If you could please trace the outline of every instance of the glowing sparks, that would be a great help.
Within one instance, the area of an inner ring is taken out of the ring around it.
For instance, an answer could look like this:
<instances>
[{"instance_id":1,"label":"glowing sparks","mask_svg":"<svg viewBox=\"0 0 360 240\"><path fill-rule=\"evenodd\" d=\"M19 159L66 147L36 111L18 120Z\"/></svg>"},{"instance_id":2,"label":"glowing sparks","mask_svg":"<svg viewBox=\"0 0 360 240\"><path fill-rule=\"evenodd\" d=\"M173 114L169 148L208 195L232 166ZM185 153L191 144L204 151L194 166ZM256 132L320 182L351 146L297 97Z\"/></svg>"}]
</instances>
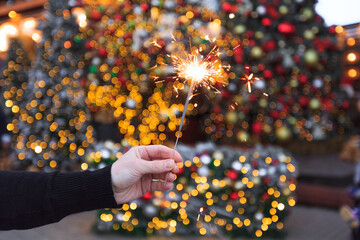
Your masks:
<instances>
[{"instance_id":1,"label":"glowing sparks","mask_svg":"<svg viewBox=\"0 0 360 240\"><path fill-rule=\"evenodd\" d=\"M201 220L200 219L201 214L203 213L204 209L202 206L199 210L199 215L198 213L197 221Z\"/></svg>"},{"instance_id":2,"label":"glowing sparks","mask_svg":"<svg viewBox=\"0 0 360 240\"><path fill-rule=\"evenodd\" d=\"M155 39L153 42L151 42L153 45L159 48L163 48L162 47Z\"/></svg>"},{"instance_id":3,"label":"glowing sparks","mask_svg":"<svg viewBox=\"0 0 360 240\"><path fill-rule=\"evenodd\" d=\"M252 84L254 83L254 80L261 80L257 77L254 77L254 75L252 72L250 75L244 74L244 78L242 78L240 79L246 81L247 86L249 94L250 93L252 92L251 85Z\"/></svg>"},{"instance_id":4,"label":"glowing sparks","mask_svg":"<svg viewBox=\"0 0 360 240\"><path fill-rule=\"evenodd\" d=\"M215 89L216 94L220 92L213 86L218 82L222 82L223 80L225 69L230 69L230 66L223 67L219 58L221 54L218 47L215 43L217 39L211 39L206 35L204 39L215 45L211 49L209 46L210 51L206 51L206 47L190 47L189 51L181 50L185 48L175 46L183 43L177 42L175 37L171 35L173 40L172 43L178 51L167 56L171 58L171 63L175 71L175 75L172 79L182 81L190 85L186 99L175 144L172 159L173 159L178 142L180 136L186 113L189 102L193 97L197 95L192 92L198 87L204 87L208 90ZM151 43L157 47L163 47L155 40ZM176 93L176 97L178 97L178 88L174 85L174 89ZM165 185L167 182L165 179Z\"/></svg>"},{"instance_id":5,"label":"glowing sparks","mask_svg":"<svg viewBox=\"0 0 360 240\"><path fill-rule=\"evenodd\" d=\"M218 58L220 56L220 52L218 46L214 46L207 55L203 55L204 49L200 48L196 48L189 52L182 52L182 54L172 54L170 55L172 63L176 72L174 79L178 80L182 80L189 83L189 84L194 83L196 88L198 86L203 86L208 89L214 88L213 85L217 82L222 81L223 77L224 69L221 63ZM210 40L207 35L206 39L213 42L216 40Z\"/></svg>"}]
</instances>

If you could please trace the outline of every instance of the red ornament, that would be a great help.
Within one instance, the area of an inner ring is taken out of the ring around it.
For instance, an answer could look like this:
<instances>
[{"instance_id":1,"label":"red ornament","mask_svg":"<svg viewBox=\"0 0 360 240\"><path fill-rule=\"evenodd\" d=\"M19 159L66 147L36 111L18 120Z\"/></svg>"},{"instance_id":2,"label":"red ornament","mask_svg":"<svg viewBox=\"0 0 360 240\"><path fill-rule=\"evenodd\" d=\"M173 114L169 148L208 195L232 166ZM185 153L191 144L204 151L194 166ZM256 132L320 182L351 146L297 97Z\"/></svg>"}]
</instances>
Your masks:
<instances>
[{"instance_id":1,"label":"red ornament","mask_svg":"<svg viewBox=\"0 0 360 240\"><path fill-rule=\"evenodd\" d=\"M350 105L349 101L345 100L344 100L342 105L343 105L344 110L345 109L347 109L351 106Z\"/></svg>"},{"instance_id":2,"label":"red ornament","mask_svg":"<svg viewBox=\"0 0 360 240\"><path fill-rule=\"evenodd\" d=\"M230 11L232 7L232 6L229 2L225 2L222 6L223 11L227 12L231 12Z\"/></svg>"},{"instance_id":3,"label":"red ornament","mask_svg":"<svg viewBox=\"0 0 360 240\"><path fill-rule=\"evenodd\" d=\"M221 92L222 98L227 99L229 99L231 97L231 93L229 91L225 90Z\"/></svg>"},{"instance_id":4,"label":"red ornament","mask_svg":"<svg viewBox=\"0 0 360 240\"><path fill-rule=\"evenodd\" d=\"M257 121L253 123L252 126L252 130L253 134L257 135L261 135L262 131L262 123Z\"/></svg>"},{"instance_id":5,"label":"red ornament","mask_svg":"<svg viewBox=\"0 0 360 240\"><path fill-rule=\"evenodd\" d=\"M122 20L122 15L118 14L116 14L115 16L114 14L114 19L115 21L119 21Z\"/></svg>"},{"instance_id":6,"label":"red ornament","mask_svg":"<svg viewBox=\"0 0 360 240\"><path fill-rule=\"evenodd\" d=\"M271 18L276 20L279 19L280 15L276 9L275 7L269 5L267 6L266 7L266 11L267 13Z\"/></svg>"},{"instance_id":7,"label":"red ornament","mask_svg":"<svg viewBox=\"0 0 360 240\"><path fill-rule=\"evenodd\" d=\"M301 96L298 101L301 107L303 108L307 107L309 102L309 98L305 96Z\"/></svg>"},{"instance_id":8,"label":"red ornament","mask_svg":"<svg viewBox=\"0 0 360 240\"><path fill-rule=\"evenodd\" d=\"M148 10L149 9L149 5L145 3L142 3L140 6L141 8L144 12Z\"/></svg>"},{"instance_id":9,"label":"red ornament","mask_svg":"<svg viewBox=\"0 0 360 240\"><path fill-rule=\"evenodd\" d=\"M271 178L267 176L263 178L264 183L268 185L269 184L271 179L269 179Z\"/></svg>"},{"instance_id":10,"label":"red ornament","mask_svg":"<svg viewBox=\"0 0 360 240\"><path fill-rule=\"evenodd\" d=\"M85 48L88 50L91 50L93 47L93 45L91 41L87 41L85 44Z\"/></svg>"},{"instance_id":11,"label":"red ornament","mask_svg":"<svg viewBox=\"0 0 360 240\"><path fill-rule=\"evenodd\" d=\"M270 40L268 41L263 45L263 49L267 51L271 51L275 49L276 45L276 42L274 40Z\"/></svg>"},{"instance_id":12,"label":"red ornament","mask_svg":"<svg viewBox=\"0 0 360 240\"><path fill-rule=\"evenodd\" d=\"M180 176L184 173L184 167L180 167L182 168L179 168L179 171L177 175Z\"/></svg>"},{"instance_id":13,"label":"red ornament","mask_svg":"<svg viewBox=\"0 0 360 240\"><path fill-rule=\"evenodd\" d=\"M322 103L322 105L325 111L330 112L333 110L333 104L332 100L327 98L328 99L324 99Z\"/></svg>"},{"instance_id":14,"label":"red ornament","mask_svg":"<svg viewBox=\"0 0 360 240\"><path fill-rule=\"evenodd\" d=\"M150 200L152 197L152 193L150 192L148 192L144 194L142 198L142 199L146 200Z\"/></svg>"},{"instance_id":15,"label":"red ornament","mask_svg":"<svg viewBox=\"0 0 360 240\"><path fill-rule=\"evenodd\" d=\"M252 102L256 102L257 101L257 97L253 94L252 93L249 97L249 100Z\"/></svg>"},{"instance_id":16,"label":"red ornament","mask_svg":"<svg viewBox=\"0 0 360 240\"><path fill-rule=\"evenodd\" d=\"M191 172L196 172L197 171L197 167L195 166L191 166L190 169Z\"/></svg>"},{"instance_id":17,"label":"red ornament","mask_svg":"<svg viewBox=\"0 0 360 240\"><path fill-rule=\"evenodd\" d=\"M213 110L213 112L217 114L220 113L221 113L221 107L219 106L215 106Z\"/></svg>"},{"instance_id":18,"label":"red ornament","mask_svg":"<svg viewBox=\"0 0 360 240\"><path fill-rule=\"evenodd\" d=\"M284 23L280 23L278 27L278 31L283 34L288 35L290 35L296 32L294 31L296 30L294 25L290 23L286 22L282 22Z\"/></svg>"},{"instance_id":19,"label":"red ornament","mask_svg":"<svg viewBox=\"0 0 360 240\"><path fill-rule=\"evenodd\" d=\"M238 196L237 192L232 192L231 194L230 192L230 196L229 194L230 199L235 200L239 197Z\"/></svg>"},{"instance_id":20,"label":"red ornament","mask_svg":"<svg viewBox=\"0 0 360 240\"><path fill-rule=\"evenodd\" d=\"M273 164L275 166L279 164L279 160L278 159L274 159L272 162L272 166Z\"/></svg>"},{"instance_id":21,"label":"red ornament","mask_svg":"<svg viewBox=\"0 0 360 240\"><path fill-rule=\"evenodd\" d=\"M107 55L107 51L106 48L100 48L98 51L98 55L101 57L105 57Z\"/></svg>"},{"instance_id":22,"label":"red ornament","mask_svg":"<svg viewBox=\"0 0 360 240\"><path fill-rule=\"evenodd\" d=\"M119 58L118 57L115 61L115 65L119 66L120 65L122 64L122 60Z\"/></svg>"},{"instance_id":23,"label":"red ornament","mask_svg":"<svg viewBox=\"0 0 360 240\"><path fill-rule=\"evenodd\" d=\"M90 14L90 18L95 21L100 21L102 17L102 13L100 11L96 10L92 10Z\"/></svg>"},{"instance_id":24,"label":"red ornament","mask_svg":"<svg viewBox=\"0 0 360 240\"><path fill-rule=\"evenodd\" d=\"M234 170L228 170L227 175L228 178L232 180L236 180L238 176L237 172Z\"/></svg>"},{"instance_id":25,"label":"red ornament","mask_svg":"<svg viewBox=\"0 0 360 240\"><path fill-rule=\"evenodd\" d=\"M265 192L261 197L263 200L268 200L270 198L269 194Z\"/></svg>"},{"instance_id":26,"label":"red ornament","mask_svg":"<svg viewBox=\"0 0 360 240\"><path fill-rule=\"evenodd\" d=\"M262 25L266 27L270 26L272 23L272 21L268 18L263 18L262 21Z\"/></svg>"},{"instance_id":27,"label":"red ornament","mask_svg":"<svg viewBox=\"0 0 360 240\"><path fill-rule=\"evenodd\" d=\"M303 84L304 84L309 81L308 80L308 79L306 75L300 75L299 78L299 82Z\"/></svg>"},{"instance_id":28,"label":"red ornament","mask_svg":"<svg viewBox=\"0 0 360 240\"><path fill-rule=\"evenodd\" d=\"M273 75L271 71L269 70L265 70L263 76L264 74L264 77L268 79L273 77Z\"/></svg>"},{"instance_id":29,"label":"red ornament","mask_svg":"<svg viewBox=\"0 0 360 240\"><path fill-rule=\"evenodd\" d=\"M251 164L253 168L257 168L258 166L258 161L257 160L253 160L251 163Z\"/></svg>"},{"instance_id":30,"label":"red ornament","mask_svg":"<svg viewBox=\"0 0 360 240\"><path fill-rule=\"evenodd\" d=\"M276 119L278 119L280 114L279 112L280 111L274 110L269 113L269 114L271 118L275 120Z\"/></svg>"},{"instance_id":31,"label":"red ornament","mask_svg":"<svg viewBox=\"0 0 360 240\"><path fill-rule=\"evenodd\" d=\"M86 86L87 80L86 78L81 78L81 84L82 86Z\"/></svg>"}]
</instances>

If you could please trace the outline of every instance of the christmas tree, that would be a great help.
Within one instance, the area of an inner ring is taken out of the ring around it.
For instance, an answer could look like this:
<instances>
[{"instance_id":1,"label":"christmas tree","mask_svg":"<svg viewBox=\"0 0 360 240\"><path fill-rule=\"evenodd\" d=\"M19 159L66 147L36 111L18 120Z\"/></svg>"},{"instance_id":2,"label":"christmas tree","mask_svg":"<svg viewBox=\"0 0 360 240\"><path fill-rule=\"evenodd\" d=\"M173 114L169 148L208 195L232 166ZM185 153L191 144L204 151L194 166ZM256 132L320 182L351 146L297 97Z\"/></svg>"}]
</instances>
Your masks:
<instances>
[{"instance_id":1,"label":"christmas tree","mask_svg":"<svg viewBox=\"0 0 360 240\"><path fill-rule=\"evenodd\" d=\"M85 46L89 52L86 56L89 68L87 78L89 87L88 102L92 111L97 115L104 116L103 112L107 112L113 116L113 122L118 121L119 131L132 146L148 144L162 144L167 137L166 131L174 131L179 123L178 117L183 106L171 103L170 99L173 91L173 87L160 82L156 83L153 79L155 77L150 70L159 61L163 61L156 55L161 51L151 43L156 35L161 31L157 23L159 13L151 12L148 4L134 1L123 1L107 6L103 6L95 2L88 7L89 27L83 30L82 37L89 38Z\"/></svg>"},{"instance_id":2,"label":"christmas tree","mask_svg":"<svg viewBox=\"0 0 360 240\"><path fill-rule=\"evenodd\" d=\"M21 104L23 100L24 92L27 86L28 82L28 72L31 66L31 62L18 39L11 39L9 46L6 66L2 73L1 86L1 102L4 107L5 113L8 118L10 122L7 127L9 131L12 131L16 140L19 130L18 126L18 122Z\"/></svg>"},{"instance_id":3,"label":"christmas tree","mask_svg":"<svg viewBox=\"0 0 360 240\"><path fill-rule=\"evenodd\" d=\"M224 56L229 59L232 70L229 75L229 85L221 89L222 93L214 98L213 108L208 116L204 119L205 131L212 139L230 143L248 141L252 142L285 141L293 137L304 141L321 140L329 136L336 136L344 134L352 125L349 116L349 101L344 93L340 91L339 79L341 71L339 67L340 59L334 27L326 27L322 18L315 13L314 6L315 2L307 0L287 0L270 2L258 0L232 1L222 1L221 22L224 29L224 40L231 44L231 50Z\"/></svg>"},{"instance_id":4,"label":"christmas tree","mask_svg":"<svg viewBox=\"0 0 360 240\"><path fill-rule=\"evenodd\" d=\"M93 128L87 124L87 118L85 96L79 80L84 66L82 50L78 47L82 46L75 37L78 32L78 27L67 0L52 0L46 5L45 20L39 23L39 28L42 33L42 38L37 47L37 53L34 66L29 75L29 86L26 90L24 96L26 100L20 108L19 127L19 134L17 148L18 160L16 164L21 167L31 164L49 170L56 168L67 168L70 162L79 160L85 153L86 147L93 142L92 134Z\"/></svg>"},{"instance_id":5,"label":"christmas tree","mask_svg":"<svg viewBox=\"0 0 360 240\"><path fill-rule=\"evenodd\" d=\"M296 163L290 155L280 148L257 146L254 150L246 151L236 150L225 147L219 147L210 142L206 143L199 143L194 147L182 145L178 149L184 159L184 163L180 168L178 176L174 183L174 189L166 193L161 192L147 193L140 199L123 205L121 209L105 209L99 211L95 230L102 232L118 232L137 236L154 234L158 233L166 235L175 234L187 235L191 234L204 235L216 235L222 238L245 236L283 236L282 231L286 217L296 201L292 192L296 189ZM85 158L91 170L101 168L113 162L129 149L126 143L122 146L109 142L96 144L94 151Z\"/></svg>"}]
</instances>

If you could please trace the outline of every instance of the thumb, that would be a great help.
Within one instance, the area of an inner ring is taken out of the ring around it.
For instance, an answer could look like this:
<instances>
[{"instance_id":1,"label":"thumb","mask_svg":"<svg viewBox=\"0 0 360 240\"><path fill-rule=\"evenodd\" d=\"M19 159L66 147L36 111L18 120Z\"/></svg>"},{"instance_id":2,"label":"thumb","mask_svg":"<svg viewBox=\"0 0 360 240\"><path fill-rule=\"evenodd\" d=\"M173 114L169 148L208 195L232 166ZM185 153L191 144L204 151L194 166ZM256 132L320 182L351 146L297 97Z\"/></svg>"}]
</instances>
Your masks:
<instances>
[{"instance_id":1,"label":"thumb","mask_svg":"<svg viewBox=\"0 0 360 240\"><path fill-rule=\"evenodd\" d=\"M166 160L162 160L146 161L142 161L141 168L139 169L142 174L150 174L150 173L154 174L158 173L162 173L170 171L175 167L175 163L174 160L170 159Z\"/></svg>"}]
</instances>

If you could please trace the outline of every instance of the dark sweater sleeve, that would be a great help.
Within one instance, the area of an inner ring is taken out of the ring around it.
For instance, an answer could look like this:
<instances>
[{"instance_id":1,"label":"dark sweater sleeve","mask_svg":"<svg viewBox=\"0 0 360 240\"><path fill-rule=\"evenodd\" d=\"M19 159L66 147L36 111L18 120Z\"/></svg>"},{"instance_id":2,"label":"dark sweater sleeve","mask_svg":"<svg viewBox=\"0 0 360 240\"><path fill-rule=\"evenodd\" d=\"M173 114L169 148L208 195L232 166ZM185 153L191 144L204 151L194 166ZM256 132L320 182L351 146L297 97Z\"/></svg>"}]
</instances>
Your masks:
<instances>
[{"instance_id":1,"label":"dark sweater sleeve","mask_svg":"<svg viewBox=\"0 0 360 240\"><path fill-rule=\"evenodd\" d=\"M111 177L111 165L102 169L94 171L90 171L67 173L56 172L50 173L24 172L0 171L0 230L19 229L26 229L56 222L68 215L80 212L103 208L114 208L121 207L116 204L112 190Z\"/></svg>"}]
</instances>

